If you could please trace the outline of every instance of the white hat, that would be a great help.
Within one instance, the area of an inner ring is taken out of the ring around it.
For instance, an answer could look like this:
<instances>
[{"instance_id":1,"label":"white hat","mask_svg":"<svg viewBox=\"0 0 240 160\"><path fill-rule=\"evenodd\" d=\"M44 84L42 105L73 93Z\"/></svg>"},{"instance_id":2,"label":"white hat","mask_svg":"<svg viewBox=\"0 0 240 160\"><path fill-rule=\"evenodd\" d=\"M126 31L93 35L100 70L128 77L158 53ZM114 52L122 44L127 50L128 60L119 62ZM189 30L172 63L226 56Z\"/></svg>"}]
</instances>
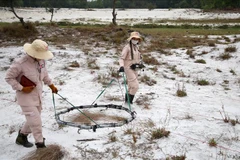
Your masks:
<instances>
[{"instance_id":1,"label":"white hat","mask_svg":"<svg viewBox=\"0 0 240 160\"><path fill-rule=\"evenodd\" d=\"M139 33L140 32L131 32L130 37L126 40L130 41L132 38L136 38L140 40L141 42L142 39Z\"/></svg>"},{"instance_id":2,"label":"white hat","mask_svg":"<svg viewBox=\"0 0 240 160\"><path fill-rule=\"evenodd\" d=\"M39 39L37 39L33 41L32 44L27 43L25 44L24 45L24 49L26 53L30 56L34 58L48 60L46 59L50 59L54 56L53 55L49 50L48 52L48 44L46 42Z\"/></svg>"}]
</instances>

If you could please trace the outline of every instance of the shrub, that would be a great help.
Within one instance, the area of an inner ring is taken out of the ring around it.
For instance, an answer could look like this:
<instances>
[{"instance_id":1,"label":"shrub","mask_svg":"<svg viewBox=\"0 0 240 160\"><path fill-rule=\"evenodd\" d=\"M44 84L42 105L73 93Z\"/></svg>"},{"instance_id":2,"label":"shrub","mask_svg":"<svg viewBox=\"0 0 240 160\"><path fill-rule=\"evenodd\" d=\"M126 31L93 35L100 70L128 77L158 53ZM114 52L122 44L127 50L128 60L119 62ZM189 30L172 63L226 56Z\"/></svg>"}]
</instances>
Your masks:
<instances>
[{"instance_id":1,"label":"shrub","mask_svg":"<svg viewBox=\"0 0 240 160\"><path fill-rule=\"evenodd\" d=\"M183 97L187 96L187 93L185 91L178 89L176 94L177 94L178 97Z\"/></svg>"},{"instance_id":2,"label":"shrub","mask_svg":"<svg viewBox=\"0 0 240 160\"><path fill-rule=\"evenodd\" d=\"M209 82L207 80L201 79L202 80L198 80L197 83L197 84L202 86L209 85Z\"/></svg>"},{"instance_id":3,"label":"shrub","mask_svg":"<svg viewBox=\"0 0 240 160\"><path fill-rule=\"evenodd\" d=\"M87 62L88 68L93 69L100 69L100 68L96 63L96 59L88 59Z\"/></svg>"},{"instance_id":4,"label":"shrub","mask_svg":"<svg viewBox=\"0 0 240 160\"><path fill-rule=\"evenodd\" d=\"M206 64L206 61L202 59L199 59L194 62L197 63Z\"/></svg>"},{"instance_id":5,"label":"shrub","mask_svg":"<svg viewBox=\"0 0 240 160\"><path fill-rule=\"evenodd\" d=\"M109 84L110 81L110 77L108 75L102 74L98 74L97 79L98 83L102 83L100 84L105 85Z\"/></svg>"},{"instance_id":6,"label":"shrub","mask_svg":"<svg viewBox=\"0 0 240 160\"><path fill-rule=\"evenodd\" d=\"M152 141L154 139L159 139L163 137L168 137L170 133L171 132L164 129L166 128L160 128L162 129L158 128L157 130L153 130L151 133L151 137Z\"/></svg>"},{"instance_id":7,"label":"shrub","mask_svg":"<svg viewBox=\"0 0 240 160\"><path fill-rule=\"evenodd\" d=\"M232 56L228 53L224 53L220 55L219 58L223 60L227 60L231 58Z\"/></svg>"},{"instance_id":8,"label":"shrub","mask_svg":"<svg viewBox=\"0 0 240 160\"><path fill-rule=\"evenodd\" d=\"M195 58L195 54L194 56L193 51L188 49L186 53L188 56L189 54L189 57L194 59Z\"/></svg>"},{"instance_id":9,"label":"shrub","mask_svg":"<svg viewBox=\"0 0 240 160\"><path fill-rule=\"evenodd\" d=\"M69 67L73 67L76 68L80 67L80 64L76 61L74 61L70 63Z\"/></svg>"},{"instance_id":10,"label":"shrub","mask_svg":"<svg viewBox=\"0 0 240 160\"><path fill-rule=\"evenodd\" d=\"M187 96L186 90L184 85L184 83L180 89L180 85L178 83L178 89L176 93L177 96L179 97L183 97Z\"/></svg>"},{"instance_id":11,"label":"shrub","mask_svg":"<svg viewBox=\"0 0 240 160\"><path fill-rule=\"evenodd\" d=\"M217 146L217 143L213 137L212 139L210 139L208 143L210 145L208 146L215 147Z\"/></svg>"},{"instance_id":12,"label":"shrub","mask_svg":"<svg viewBox=\"0 0 240 160\"><path fill-rule=\"evenodd\" d=\"M214 42L210 42L207 44L211 47L214 47L215 45L215 43Z\"/></svg>"},{"instance_id":13,"label":"shrub","mask_svg":"<svg viewBox=\"0 0 240 160\"><path fill-rule=\"evenodd\" d=\"M151 79L149 76L145 75L141 77L140 80L142 82L150 86L152 86L157 83L156 81Z\"/></svg>"},{"instance_id":14,"label":"shrub","mask_svg":"<svg viewBox=\"0 0 240 160\"><path fill-rule=\"evenodd\" d=\"M112 134L109 138L110 142L116 142L118 140L116 136L117 135Z\"/></svg>"},{"instance_id":15,"label":"shrub","mask_svg":"<svg viewBox=\"0 0 240 160\"><path fill-rule=\"evenodd\" d=\"M149 97L146 95L140 95L136 100L136 104L139 105L143 105L145 109L149 109L150 103L151 105Z\"/></svg>"},{"instance_id":16,"label":"shrub","mask_svg":"<svg viewBox=\"0 0 240 160\"><path fill-rule=\"evenodd\" d=\"M236 75L236 72L232 69L231 68L230 73L233 73L231 74Z\"/></svg>"},{"instance_id":17,"label":"shrub","mask_svg":"<svg viewBox=\"0 0 240 160\"><path fill-rule=\"evenodd\" d=\"M159 65L160 64L157 59L151 56L147 55L143 55L143 62L149 65Z\"/></svg>"},{"instance_id":18,"label":"shrub","mask_svg":"<svg viewBox=\"0 0 240 160\"><path fill-rule=\"evenodd\" d=\"M236 50L236 46L227 46L229 47L225 48L225 52L236 52L237 48Z\"/></svg>"},{"instance_id":19,"label":"shrub","mask_svg":"<svg viewBox=\"0 0 240 160\"><path fill-rule=\"evenodd\" d=\"M166 160L185 160L186 158L186 156L184 155L180 155L182 156L175 156L167 157Z\"/></svg>"}]
</instances>

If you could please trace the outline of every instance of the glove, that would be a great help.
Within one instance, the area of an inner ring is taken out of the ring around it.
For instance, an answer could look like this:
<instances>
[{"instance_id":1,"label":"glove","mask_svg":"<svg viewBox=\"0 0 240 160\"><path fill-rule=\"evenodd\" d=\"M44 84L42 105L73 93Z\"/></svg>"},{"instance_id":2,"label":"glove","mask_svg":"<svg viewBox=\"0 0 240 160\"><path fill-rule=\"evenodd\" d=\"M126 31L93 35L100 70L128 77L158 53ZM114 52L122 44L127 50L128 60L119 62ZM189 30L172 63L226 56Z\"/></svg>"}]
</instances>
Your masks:
<instances>
[{"instance_id":1,"label":"glove","mask_svg":"<svg viewBox=\"0 0 240 160\"><path fill-rule=\"evenodd\" d=\"M138 64L137 68L140 68L141 69L146 67L142 64Z\"/></svg>"},{"instance_id":2,"label":"glove","mask_svg":"<svg viewBox=\"0 0 240 160\"><path fill-rule=\"evenodd\" d=\"M58 89L52 84L48 86L51 88L52 92L53 93L57 93L58 91Z\"/></svg>"},{"instance_id":3,"label":"glove","mask_svg":"<svg viewBox=\"0 0 240 160\"><path fill-rule=\"evenodd\" d=\"M133 70L137 69L136 68L136 64L133 64L129 67Z\"/></svg>"},{"instance_id":4,"label":"glove","mask_svg":"<svg viewBox=\"0 0 240 160\"><path fill-rule=\"evenodd\" d=\"M25 93L29 93L36 87L34 86L29 86L27 87L23 87L21 91Z\"/></svg>"},{"instance_id":5,"label":"glove","mask_svg":"<svg viewBox=\"0 0 240 160\"><path fill-rule=\"evenodd\" d=\"M122 65L119 70L119 72L124 72L124 67Z\"/></svg>"}]
</instances>

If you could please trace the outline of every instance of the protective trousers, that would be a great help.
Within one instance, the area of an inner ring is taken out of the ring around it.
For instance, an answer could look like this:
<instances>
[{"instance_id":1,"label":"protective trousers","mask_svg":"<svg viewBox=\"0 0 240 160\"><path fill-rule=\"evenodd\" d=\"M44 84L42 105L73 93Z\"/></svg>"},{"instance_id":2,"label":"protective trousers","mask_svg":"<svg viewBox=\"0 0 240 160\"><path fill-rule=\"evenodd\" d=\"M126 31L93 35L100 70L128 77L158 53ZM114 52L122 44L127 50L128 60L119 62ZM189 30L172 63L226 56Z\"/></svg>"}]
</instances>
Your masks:
<instances>
[{"instance_id":1,"label":"protective trousers","mask_svg":"<svg viewBox=\"0 0 240 160\"><path fill-rule=\"evenodd\" d=\"M132 70L132 69L129 68L125 70L126 75L127 79L128 87L128 93L132 95L135 95L139 88L138 75L137 71Z\"/></svg>"},{"instance_id":2,"label":"protective trousers","mask_svg":"<svg viewBox=\"0 0 240 160\"><path fill-rule=\"evenodd\" d=\"M26 121L21 130L21 133L26 134L32 133L35 140L35 143L42 142L43 142L42 128L41 113L41 109L42 109L39 105L38 107L26 106L21 106L22 111L25 116L26 120Z\"/></svg>"}]
</instances>

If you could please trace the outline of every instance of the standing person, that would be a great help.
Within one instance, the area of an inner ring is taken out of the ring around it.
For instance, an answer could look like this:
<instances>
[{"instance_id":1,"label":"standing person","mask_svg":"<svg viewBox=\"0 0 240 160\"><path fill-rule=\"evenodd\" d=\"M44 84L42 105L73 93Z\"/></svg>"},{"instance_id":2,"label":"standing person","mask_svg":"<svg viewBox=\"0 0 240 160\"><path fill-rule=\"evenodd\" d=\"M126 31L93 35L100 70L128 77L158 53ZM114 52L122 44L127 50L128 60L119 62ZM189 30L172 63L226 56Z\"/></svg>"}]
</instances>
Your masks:
<instances>
[{"instance_id":1,"label":"standing person","mask_svg":"<svg viewBox=\"0 0 240 160\"><path fill-rule=\"evenodd\" d=\"M138 42L139 44L142 40L141 36L140 36L139 32L132 32L127 40L129 42L123 49L120 58L119 62L120 66L119 72L124 72L126 73L128 88L128 93L125 94L125 102L129 102L131 105L133 102L133 100L135 95L138 90L139 86L138 77L137 68L140 68L144 65L140 64L141 57L141 53L139 51ZM128 98L129 96L129 100Z\"/></svg>"},{"instance_id":2,"label":"standing person","mask_svg":"<svg viewBox=\"0 0 240 160\"><path fill-rule=\"evenodd\" d=\"M48 50L48 44L41 40L37 39L32 42L32 44L26 43L23 48L26 53L23 57L15 60L7 71L5 79L7 83L11 85L14 91L16 89L16 93L17 103L21 106L22 114L25 115L26 121L23 126L19 131L16 139L16 143L25 147L31 147L34 145L29 142L27 138L28 134L32 133L35 140L35 144L37 148L45 148L45 139L42 134L42 122L41 118L42 102L42 94L43 86L42 81L51 88L53 93L57 93L58 89L54 85L48 74L46 67L45 60L52 58L53 54ZM25 75L26 79L23 79Z\"/></svg>"}]
</instances>

